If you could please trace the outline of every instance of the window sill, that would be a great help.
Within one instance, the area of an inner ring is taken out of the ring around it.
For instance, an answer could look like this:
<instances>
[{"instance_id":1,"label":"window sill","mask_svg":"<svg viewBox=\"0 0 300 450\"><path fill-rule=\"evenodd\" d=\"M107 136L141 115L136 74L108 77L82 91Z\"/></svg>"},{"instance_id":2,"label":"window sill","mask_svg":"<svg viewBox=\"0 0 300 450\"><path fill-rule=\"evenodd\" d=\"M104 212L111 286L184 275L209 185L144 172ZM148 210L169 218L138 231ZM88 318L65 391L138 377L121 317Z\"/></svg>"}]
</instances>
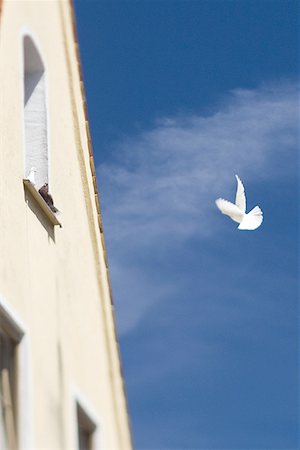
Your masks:
<instances>
[{"instance_id":1,"label":"window sill","mask_svg":"<svg viewBox=\"0 0 300 450\"><path fill-rule=\"evenodd\" d=\"M54 226L59 225L57 226L62 227L61 223L58 220L56 216L51 210L46 203L42 197L31 182L27 179L23 179L24 189L31 194L32 198L33 197L40 208L52 224Z\"/></svg>"}]
</instances>

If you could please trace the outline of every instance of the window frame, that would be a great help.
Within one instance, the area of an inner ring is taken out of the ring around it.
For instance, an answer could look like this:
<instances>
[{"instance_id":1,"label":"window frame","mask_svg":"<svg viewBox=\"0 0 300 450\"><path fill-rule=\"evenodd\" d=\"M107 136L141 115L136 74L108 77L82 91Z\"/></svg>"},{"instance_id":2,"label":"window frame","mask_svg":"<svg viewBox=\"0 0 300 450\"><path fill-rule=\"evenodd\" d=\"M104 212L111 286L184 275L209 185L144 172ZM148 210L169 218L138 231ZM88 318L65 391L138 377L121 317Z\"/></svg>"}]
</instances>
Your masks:
<instances>
[{"instance_id":1,"label":"window frame","mask_svg":"<svg viewBox=\"0 0 300 450\"><path fill-rule=\"evenodd\" d=\"M34 199L35 202L42 211L52 225L62 227L61 223L57 218L57 217L51 210L39 193L37 188L26 178L30 174L26 172L26 164L27 134L25 120L25 106L24 108L25 97L25 37L29 38L37 53L43 66L44 80L44 95L45 107L46 129L47 164L47 180L50 192L51 192L51 133L49 108L48 87L48 69L46 61L43 57L43 53L37 37L28 27L22 27L20 34L20 46L21 50L20 54L21 82L21 115L23 135L23 184L25 193L29 193L30 197Z\"/></svg>"},{"instance_id":2,"label":"window frame","mask_svg":"<svg viewBox=\"0 0 300 450\"><path fill-rule=\"evenodd\" d=\"M28 38L42 66L42 71L44 79L44 84L43 95L45 111L46 135L46 144L45 142L47 153L47 179L42 183L47 182L50 188L51 182L51 168L50 135L49 101L48 96L48 68L37 36L30 30L26 27L21 28L21 85L22 93L21 97L22 105L22 117L23 139L23 153L24 159L23 161L24 165L23 169L24 179L30 174L26 172L26 153L27 149L26 138L27 134L25 120L25 76L26 72L25 61L25 39Z\"/></svg>"},{"instance_id":3,"label":"window frame","mask_svg":"<svg viewBox=\"0 0 300 450\"><path fill-rule=\"evenodd\" d=\"M91 439L92 439L91 446L91 450L102 450L101 441L101 422L99 418L95 412L92 406L87 399L79 390L79 389L72 384L71 389L72 404L73 414L73 431L74 449L80 450L79 435L79 413L85 426L84 428L90 433L92 434Z\"/></svg>"},{"instance_id":4,"label":"window frame","mask_svg":"<svg viewBox=\"0 0 300 450\"><path fill-rule=\"evenodd\" d=\"M15 380L15 401L16 405L15 418L16 426L17 448L31 448L31 428L32 422L30 396L30 391L29 354L28 334L24 325L16 313L4 298L0 294L0 320L2 333L8 337L14 344L14 356L15 360L14 364L16 369Z\"/></svg>"}]
</instances>

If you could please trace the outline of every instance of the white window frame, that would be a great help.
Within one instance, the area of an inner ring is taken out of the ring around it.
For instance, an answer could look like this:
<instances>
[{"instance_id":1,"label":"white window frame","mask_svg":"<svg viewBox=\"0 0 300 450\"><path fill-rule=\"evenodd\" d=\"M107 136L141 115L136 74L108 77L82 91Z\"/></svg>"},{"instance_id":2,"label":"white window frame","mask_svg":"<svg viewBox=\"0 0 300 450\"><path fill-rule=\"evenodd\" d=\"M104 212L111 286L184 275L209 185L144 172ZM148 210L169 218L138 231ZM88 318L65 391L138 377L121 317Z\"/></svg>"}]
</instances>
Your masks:
<instances>
[{"instance_id":1,"label":"white window frame","mask_svg":"<svg viewBox=\"0 0 300 450\"><path fill-rule=\"evenodd\" d=\"M95 428L92 435L92 450L101 450L101 422L99 418L94 409L87 399L80 391L76 386L72 385L71 389L72 407L72 411L73 431L73 445L74 449L79 450L78 433L78 418L77 411L78 405L87 417L89 421L93 424Z\"/></svg>"},{"instance_id":2,"label":"white window frame","mask_svg":"<svg viewBox=\"0 0 300 450\"><path fill-rule=\"evenodd\" d=\"M22 178L27 178L29 174L26 171L26 138L25 115L24 107L25 93L24 84L25 68L24 64L25 60L24 41L25 37L30 38L35 47L38 54L40 58L44 68L45 85L44 94L45 100L46 120L47 136L46 140L48 165L47 168L49 189L51 192L51 143L50 134L51 130L50 123L49 104L48 83L48 69L46 61L44 57L43 58L44 53L42 50L41 45L37 36L32 30L27 27L22 27L20 33L20 46L21 50L20 55L20 61L21 75L20 79L21 99L21 109L22 113L21 115L23 135L23 174Z\"/></svg>"},{"instance_id":3,"label":"white window frame","mask_svg":"<svg viewBox=\"0 0 300 450\"><path fill-rule=\"evenodd\" d=\"M25 326L16 313L4 298L0 294L0 320L4 321L8 336L12 338L16 343L17 371L17 417L17 428L18 446L19 450L32 448L31 443L31 437L32 417L30 397L30 390L29 353L29 337Z\"/></svg>"}]
</instances>

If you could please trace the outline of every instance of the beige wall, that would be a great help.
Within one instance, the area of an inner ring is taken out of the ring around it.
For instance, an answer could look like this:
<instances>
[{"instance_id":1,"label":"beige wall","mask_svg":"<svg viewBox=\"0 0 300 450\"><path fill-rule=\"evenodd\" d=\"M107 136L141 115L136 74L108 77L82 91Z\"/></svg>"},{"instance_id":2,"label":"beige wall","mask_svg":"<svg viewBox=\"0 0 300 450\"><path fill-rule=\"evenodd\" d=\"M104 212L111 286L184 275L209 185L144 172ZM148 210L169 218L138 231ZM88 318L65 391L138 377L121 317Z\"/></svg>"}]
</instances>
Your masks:
<instances>
[{"instance_id":1,"label":"beige wall","mask_svg":"<svg viewBox=\"0 0 300 450\"><path fill-rule=\"evenodd\" d=\"M29 399L31 448L70 449L75 447L74 405L73 399L75 391L88 403L100 422L101 449L129 449L131 444L119 359L104 251L98 224L97 206L95 199L82 96L74 40L71 9L68 1L12 1L6 0L2 7L0 32L0 296L16 313L26 328L28 340ZM22 36L25 32L31 35L40 52L47 70L48 132L50 156L50 186L55 203L62 213L59 217L63 228L53 227L33 199L26 197L22 181L24 174L23 83Z\"/></svg>"}]
</instances>

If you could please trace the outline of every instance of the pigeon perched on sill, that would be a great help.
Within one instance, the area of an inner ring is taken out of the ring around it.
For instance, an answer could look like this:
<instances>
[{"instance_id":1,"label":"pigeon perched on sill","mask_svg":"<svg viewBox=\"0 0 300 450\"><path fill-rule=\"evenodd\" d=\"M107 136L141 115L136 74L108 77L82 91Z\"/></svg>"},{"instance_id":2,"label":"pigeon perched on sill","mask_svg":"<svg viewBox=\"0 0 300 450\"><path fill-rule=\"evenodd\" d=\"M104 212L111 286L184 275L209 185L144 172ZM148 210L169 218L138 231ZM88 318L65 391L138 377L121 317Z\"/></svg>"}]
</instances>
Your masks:
<instances>
[{"instance_id":1,"label":"pigeon perched on sill","mask_svg":"<svg viewBox=\"0 0 300 450\"><path fill-rule=\"evenodd\" d=\"M249 213L246 213L246 198L243 184L240 179L237 175L235 175L237 180L237 188L235 204L232 203L224 199L220 198L216 199L216 204L220 211L224 214L229 216L234 221L239 223L238 229L243 230L253 230L259 227L263 220L263 214L259 206L255 206Z\"/></svg>"},{"instance_id":2,"label":"pigeon perched on sill","mask_svg":"<svg viewBox=\"0 0 300 450\"><path fill-rule=\"evenodd\" d=\"M35 184L35 178L36 168L34 167L33 166L30 170L28 177L26 179L30 181L34 186Z\"/></svg>"},{"instance_id":3,"label":"pigeon perched on sill","mask_svg":"<svg viewBox=\"0 0 300 450\"><path fill-rule=\"evenodd\" d=\"M52 212L57 213L61 212L54 206L54 204L53 199L51 195L48 190L48 183L45 183L38 191L43 198L46 203L52 211Z\"/></svg>"}]
</instances>

